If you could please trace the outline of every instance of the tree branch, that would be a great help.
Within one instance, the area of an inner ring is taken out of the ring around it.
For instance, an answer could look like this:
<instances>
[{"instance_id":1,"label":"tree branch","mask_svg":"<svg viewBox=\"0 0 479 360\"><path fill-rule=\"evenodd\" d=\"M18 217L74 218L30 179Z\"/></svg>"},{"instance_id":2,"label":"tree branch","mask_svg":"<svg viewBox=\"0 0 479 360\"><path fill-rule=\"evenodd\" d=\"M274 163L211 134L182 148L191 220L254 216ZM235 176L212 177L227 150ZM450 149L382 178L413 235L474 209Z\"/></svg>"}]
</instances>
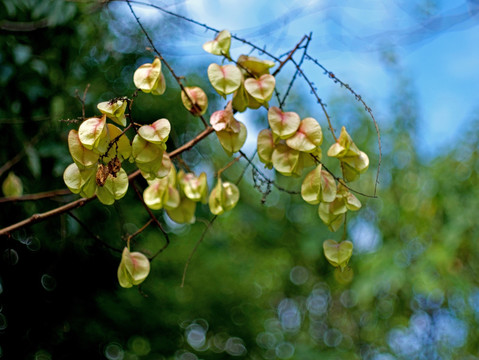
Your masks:
<instances>
[{"instance_id":1,"label":"tree branch","mask_svg":"<svg viewBox=\"0 0 479 360\"><path fill-rule=\"evenodd\" d=\"M216 214L210 221L207 225L207 226L204 230L200 238L195 245L195 246L189 256L185 265L182 278L181 286L183 289L185 283L186 275L189 265L191 262L193 256L196 252L199 246L204 239L206 234L208 230L212 225L215 220L216 220L218 216Z\"/></svg>"},{"instance_id":2,"label":"tree branch","mask_svg":"<svg viewBox=\"0 0 479 360\"><path fill-rule=\"evenodd\" d=\"M96 195L89 198L82 198L64 205L55 209L39 214L35 214L28 218L17 223L11 225L0 230L0 236L9 234L11 232L32 224L45 220L51 217L56 216L76 208L81 207L92 200L96 199ZM213 127L208 127L200 133L194 138L175 150L168 154L172 158L191 148L214 131ZM140 170L137 170L128 176L129 181L141 174Z\"/></svg>"},{"instance_id":3,"label":"tree branch","mask_svg":"<svg viewBox=\"0 0 479 360\"><path fill-rule=\"evenodd\" d=\"M13 196L0 198L0 204L3 203L14 202L29 201L36 200L58 196L62 196L72 194L70 190L66 189L62 189L60 190L56 190L45 192L38 193L34 194L28 194L20 196Z\"/></svg>"}]
</instances>

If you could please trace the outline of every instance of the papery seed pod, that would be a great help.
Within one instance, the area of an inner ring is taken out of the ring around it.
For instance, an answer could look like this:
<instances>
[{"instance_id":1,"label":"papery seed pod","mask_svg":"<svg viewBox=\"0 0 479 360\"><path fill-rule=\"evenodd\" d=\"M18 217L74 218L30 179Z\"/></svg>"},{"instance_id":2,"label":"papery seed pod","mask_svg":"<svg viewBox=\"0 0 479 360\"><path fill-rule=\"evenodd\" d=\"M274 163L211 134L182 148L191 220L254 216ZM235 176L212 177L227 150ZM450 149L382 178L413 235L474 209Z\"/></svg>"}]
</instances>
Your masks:
<instances>
[{"instance_id":1,"label":"papery seed pod","mask_svg":"<svg viewBox=\"0 0 479 360\"><path fill-rule=\"evenodd\" d=\"M115 156L115 158L111 160L108 164L108 172L114 177L116 177L117 173L120 171L121 167L121 163L118 157Z\"/></svg>"},{"instance_id":2,"label":"papery seed pod","mask_svg":"<svg viewBox=\"0 0 479 360\"><path fill-rule=\"evenodd\" d=\"M99 164L97 171L95 181L96 179L96 184L101 187L105 185L107 179L109 174L109 167L102 164Z\"/></svg>"}]
</instances>

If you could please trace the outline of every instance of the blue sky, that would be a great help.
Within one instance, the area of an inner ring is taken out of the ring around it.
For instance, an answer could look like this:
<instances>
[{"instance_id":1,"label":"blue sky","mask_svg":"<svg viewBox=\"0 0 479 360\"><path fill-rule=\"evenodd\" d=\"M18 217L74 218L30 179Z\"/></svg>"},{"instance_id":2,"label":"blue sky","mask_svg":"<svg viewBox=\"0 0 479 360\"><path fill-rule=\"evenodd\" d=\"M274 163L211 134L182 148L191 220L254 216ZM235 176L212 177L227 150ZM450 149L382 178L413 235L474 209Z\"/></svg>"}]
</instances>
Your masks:
<instances>
[{"instance_id":1,"label":"blue sky","mask_svg":"<svg viewBox=\"0 0 479 360\"><path fill-rule=\"evenodd\" d=\"M313 32L313 41L308 52L363 96L373 109L380 124L388 121L391 116L388 109L393 92L391 72L387 71L382 60L384 52L393 49L399 61L400 67L413 81L420 108L421 148L426 155L433 155L439 151L446 151L452 142L460 140L465 134L467 121L472 119L479 108L479 21L479 3L475 0L422 1L402 0L371 0L366 2L346 1L325 0L307 1L278 0L274 1L256 0L231 1L225 0L188 0L179 3L179 7L169 6L169 10L182 12L194 19L218 29L225 29L260 46L266 45L271 53L280 54L291 49L305 33ZM189 56L207 56L198 45L212 38L212 33L200 29L191 35ZM328 86L321 95L326 99L338 93L334 86ZM233 44L233 53L242 53L241 44ZM139 10L141 15L152 15L152 9ZM313 81L325 81L319 77Z\"/></svg>"}]
</instances>

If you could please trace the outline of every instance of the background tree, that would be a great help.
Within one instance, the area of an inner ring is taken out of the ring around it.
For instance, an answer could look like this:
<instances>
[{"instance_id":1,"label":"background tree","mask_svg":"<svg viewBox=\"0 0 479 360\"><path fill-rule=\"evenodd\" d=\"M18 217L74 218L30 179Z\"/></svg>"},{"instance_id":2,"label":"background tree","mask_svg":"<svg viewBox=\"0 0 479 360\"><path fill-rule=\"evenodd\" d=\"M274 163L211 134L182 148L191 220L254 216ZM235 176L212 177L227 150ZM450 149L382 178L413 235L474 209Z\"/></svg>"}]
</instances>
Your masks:
<instances>
[{"instance_id":1,"label":"background tree","mask_svg":"<svg viewBox=\"0 0 479 360\"><path fill-rule=\"evenodd\" d=\"M0 329L2 333L1 354L6 358L71 358L214 359L237 358L269 359L362 358L378 359L401 358L474 358L477 321L476 257L474 216L477 175L477 126L471 121L468 139L449 152L426 163L422 161L415 145L419 135L415 97L410 82L397 71L396 99L390 102L395 121L383 127L382 141L388 145L383 158L380 199L361 198L367 209L348 220L348 231L356 249L348 269L343 272L333 269L323 257L322 244L326 238L341 240L342 233L330 234L317 216L317 210L299 197L274 189L266 195L258 174L248 168L240 184L241 200L236 208L215 221L203 239L203 222L180 227L156 212L169 235L171 245L152 262L152 272L139 291L120 288L115 274L126 238L151 219L132 191L110 208L96 202L1 237ZM97 113L96 103L135 91L131 76L136 68L152 58L144 49L148 44L134 22L118 22L121 13L98 6L58 2L37 4L5 2L2 6L8 17L1 25L2 85L7 90L1 100L2 182L12 170L22 181L25 195L63 188L62 173L71 160L67 147L67 134L85 115ZM160 97L139 96L135 101L135 117L147 123L160 117L177 120L181 108L184 121L175 121L170 141L179 147L205 127L183 109L179 91L171 91ZM346 94L330 101L328 111L348 120L358 147L372 155L376 150L376 134L363 107ZM41 200L2 203L2 227L77 198L69 194ZM183 162L196 169L203 168L205 153L218 170L230 161L216 140L202 141L183 155ZM165 244L162 232L152 226L133 239L136 247L151 256ZM224 107L203 76L193 68L186 80L207 90L211 109ZM231 182L239 179L247 163L243 159L225 170L224 174ZM191 264L184 287L179 287L185 264L197 240L203 240ZM173 27L190 25L173 19L150 31L174 36ZM283 188L298 190L300 181L278 176L275 181ZM363 190L370 193L374 184L374 171L369 170ZM207 208L199 208L196 217L207 221L212 217ZM309 101L297 96L290 103L310 107ZM174 79L166 75L168 89L175 88ZM257 118L258 127L264 127L265 119Z\"/></svg>"}]
</instances>

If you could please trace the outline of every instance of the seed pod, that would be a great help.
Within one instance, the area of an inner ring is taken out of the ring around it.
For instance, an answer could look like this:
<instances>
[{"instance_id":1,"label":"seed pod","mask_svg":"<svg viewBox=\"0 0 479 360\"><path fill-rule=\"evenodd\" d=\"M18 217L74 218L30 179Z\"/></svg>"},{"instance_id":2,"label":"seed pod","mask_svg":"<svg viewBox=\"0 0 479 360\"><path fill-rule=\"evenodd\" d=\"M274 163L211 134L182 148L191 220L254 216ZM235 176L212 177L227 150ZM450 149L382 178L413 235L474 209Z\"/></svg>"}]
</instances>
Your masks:
<instances>
[{"instance_id":1,"label":"seed pod","mask_svg":"<svg viewBox=\"0 0 479 360\"><path fill-rule=\"evenodd\" d=\"M101 187L105 185L107 179L109 174L109 167L106 166L102 164L99 164L98 169L96 175L96 181L97 185Z\"/></svg>"}]
</instances>

